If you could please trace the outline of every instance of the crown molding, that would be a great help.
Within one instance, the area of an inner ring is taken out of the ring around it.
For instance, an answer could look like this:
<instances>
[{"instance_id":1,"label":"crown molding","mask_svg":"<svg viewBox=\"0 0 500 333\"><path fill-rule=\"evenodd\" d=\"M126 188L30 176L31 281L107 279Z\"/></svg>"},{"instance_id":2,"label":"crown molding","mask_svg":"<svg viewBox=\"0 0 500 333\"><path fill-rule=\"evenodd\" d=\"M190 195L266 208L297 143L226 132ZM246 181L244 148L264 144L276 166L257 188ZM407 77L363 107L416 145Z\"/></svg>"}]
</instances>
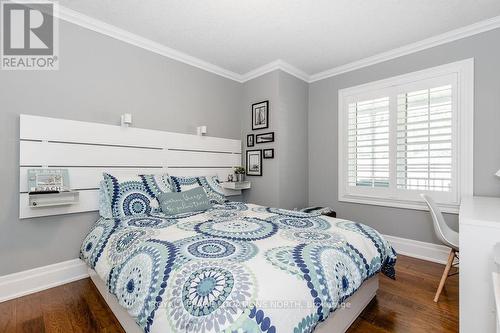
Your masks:
<instances>
[{"instance_id":1,"label":"crown molding","mask_svg":"<svg viewBox=\"0 0 500 333\"><path fill-rule=\"evenodd\" d=\"M334 76L393 59L427 49L454 41L461 39L484 32L492 30L500 27L500 16L495 17L482 21L435 36L413 43L388 51L369 57L314 74L310 76L309 83L325 79Z\"/></svg>"},{"instance_id":2,"label":"crown molding","mask_svg":"<svg viewBox=\"0 0 500 333\"><path fill-rule=\"evenodd\" d=\"M155 53L178 61L204 70L229 79L241 82L241 74L236 73L187 54L171 48L159 43L130 32L86 15L63 6L59 5L59 11L56 15L60 19L102 34L133 45Z\"/></svg>"},{"instance_id":3,"label":"crown molding","mask_svg":"<svg viewBox=\"0 0 500 333\"><path fill-rule=\"evenodd\" d=\"M285 72L298 78L306 82L309 82L309 75L301 70L291 65L280 59L278 59L248 72L242 75L242 82L248 81L263 75L276 70L280 70Z\"/></svg>"},{"instance_id":4,"label":"crown molding","mask_svg":"<svg viewBox=\"0 0 500 333\"><path fill-rule=\"evenodd\" d=\"M59 9L55 16L63 20L116 39L169 58L215 74L238 82L242 83L276 70L281 70L306 82L310 83L393 59L457 40L494 29L500 28L500 16L498 16L416 42L388 51L310 75L280 59L276 60L243 74L234 72L169 47L86 15L63 6L59 4Z\"/></svg>"},{"instance_id":5,"label":"crown molding","mask_svg":"<svg viewBox=\"0 0 500 333\"><path fill-rule=\"evenodd\" d=\"M63 6L59 4L59 9L56 15L60 19L130 44L169 58L201 69L232 80L242 83L272 71L277 70L281 70L290 74L306 82L309 82L309 75L297 68L279 59L262 66L243 75L223 68L213 64L179 51L168 47L164 45L112 25L86 15Z\"/></svg>"}]
</instances>

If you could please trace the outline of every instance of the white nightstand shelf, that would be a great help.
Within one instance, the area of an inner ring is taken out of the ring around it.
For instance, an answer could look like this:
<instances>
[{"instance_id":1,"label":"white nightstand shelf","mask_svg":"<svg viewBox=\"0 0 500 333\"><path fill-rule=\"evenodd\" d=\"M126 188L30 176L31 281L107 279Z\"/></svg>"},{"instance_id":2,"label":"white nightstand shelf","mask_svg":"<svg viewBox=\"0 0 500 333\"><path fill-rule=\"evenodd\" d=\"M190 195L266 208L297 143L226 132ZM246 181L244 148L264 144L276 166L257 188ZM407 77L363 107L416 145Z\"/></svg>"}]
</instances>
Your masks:
<instances>
[{"instance_id":1,"label":"white nightstand shelf","mask_svg":"<svg viewBox=\"0 0 500 333\"><path fill-rule=\"evenodd\" d=\"M223 188L235 190L241 190L250 189L251 187L251 182L249 181L245 181L241 182L223 182L222 185Z\"/></svg>"},{"instance_id":2,"label":"white nightstand shelf","mask_svg":"<svg viewBox=\"0 0 500 333\"><path fill-rule=\"evenodd\" d=\"M241 194L242 190L250 189L251 187L251 182L249 181L245 181L241 182L222 182L221 185L224 190L226 196L242 195Z\"/></svg>"},{"instance_id":3,"label":"white nightstand shelf","mask_svg":"<svg viewBox=\"0 0 500 333\"><path fill-rule=\"evenodd\" d=\"M29 205L31 208L48 207L75 204L79 202L79 192L75 191L64 191L57 193L47 193L29 194Z\"/></svg>"}]
</instances>

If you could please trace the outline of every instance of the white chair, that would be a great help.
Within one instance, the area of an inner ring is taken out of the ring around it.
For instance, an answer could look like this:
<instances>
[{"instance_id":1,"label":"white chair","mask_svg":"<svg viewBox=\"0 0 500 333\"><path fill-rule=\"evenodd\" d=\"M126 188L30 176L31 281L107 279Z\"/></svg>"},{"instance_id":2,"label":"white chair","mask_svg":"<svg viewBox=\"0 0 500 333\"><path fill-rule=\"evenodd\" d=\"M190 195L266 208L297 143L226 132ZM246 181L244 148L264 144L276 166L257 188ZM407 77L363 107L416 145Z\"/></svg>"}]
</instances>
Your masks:
<instances>
[{"instance_id":1,"label":"white chair","mask_svg":"<svg viewBox=\"0 0 500 333\"><path fill-rule=\"evenodd\" d=\"M447 278L457 273L449 274L455 258L458 259L459 247L459 233L450 228L445 221L440 210L432 198L425 194L420 195L424 199L428 206L432 217L434 229L437 237L442 243L451 248L447 263L440 281L439 286L434 298L434 302L438 302L439 297L441 293Z\"/></svg>"}]
</instances>

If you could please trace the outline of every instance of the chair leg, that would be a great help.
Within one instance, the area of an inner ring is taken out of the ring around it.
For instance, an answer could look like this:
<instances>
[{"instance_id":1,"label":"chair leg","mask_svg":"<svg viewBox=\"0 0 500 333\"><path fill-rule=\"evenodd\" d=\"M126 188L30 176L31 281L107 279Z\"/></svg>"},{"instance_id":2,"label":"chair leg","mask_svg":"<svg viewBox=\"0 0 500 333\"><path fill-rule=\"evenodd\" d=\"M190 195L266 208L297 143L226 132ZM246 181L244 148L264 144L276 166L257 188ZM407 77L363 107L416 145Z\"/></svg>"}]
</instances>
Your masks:
<instances>
[{"instance_id":1,"label":"chair leg","mask_svg":"<svg viewBox=\"0 0 500 333\"><path fill-rule=\"evenodd\" d=\"M439 297L441 293L451 268L455 257L455 250L451 249L446 266L445 267L443 274L440 281L439 286L436 293L434 298L434 302L438 302Z\"/></svg>"}]
</instances>

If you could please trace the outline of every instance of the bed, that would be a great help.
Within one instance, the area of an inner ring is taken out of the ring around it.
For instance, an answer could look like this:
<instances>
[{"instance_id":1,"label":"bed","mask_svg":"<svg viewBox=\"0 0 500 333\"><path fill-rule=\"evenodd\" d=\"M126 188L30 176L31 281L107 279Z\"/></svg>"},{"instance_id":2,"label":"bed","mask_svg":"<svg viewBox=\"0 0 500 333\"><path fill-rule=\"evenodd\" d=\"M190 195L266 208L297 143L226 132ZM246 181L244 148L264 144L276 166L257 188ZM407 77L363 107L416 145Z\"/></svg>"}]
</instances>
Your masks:
<instances>
[{"instance_id":1,"label":"bed","mask_svg":"<svg viewBox=\"0 0 500 333\"><path fill-rule=\"evenodd\" d=\"M395 254L390 246L376 231L362 224L320 216L235 202L224 203L227 195L240 195L242 191L223 191L212 176L224 179L234 172L233 167L242 163L242 140L203 136L27 115L20 115L19 192L19 217L26 218L98 211L101 216L84 239L81 249L81 258L88 264L91 278L127 332L206 332L227 331L250 332L344 332L377 292L379 271L394 277ZM27 174L29 168L47 166L67 166L72 188L78 189L79 199L75 204L34 208L29 205ZM175 216L161 215L157 195L188 190L194 183L204 187L210 199L219 203L209 210ZM192 178L178 180L174 189L169 174ZM107 179L105 187L96 188L103 179ZM109 173L117 177L103 177L103 173ZM202 180L198 175L209 176Z\"/></svg>"},{"instance_id":2,"label":"bed","mask_svg":"<svg viewBox=\"0 0 500 333\"><path fill-rule=\"evenodd\" d=\"M394 279L396 255L389 243L375 230L360 223L318 215L236 202L225 202L205 211L168 216L157 213L119 218L99 218L83 241L80 256L88 264L91 278L127 332L321 332L344 332L374 296L378 287L378 273L383 273Z\"/></svg>"}]
</instances>

